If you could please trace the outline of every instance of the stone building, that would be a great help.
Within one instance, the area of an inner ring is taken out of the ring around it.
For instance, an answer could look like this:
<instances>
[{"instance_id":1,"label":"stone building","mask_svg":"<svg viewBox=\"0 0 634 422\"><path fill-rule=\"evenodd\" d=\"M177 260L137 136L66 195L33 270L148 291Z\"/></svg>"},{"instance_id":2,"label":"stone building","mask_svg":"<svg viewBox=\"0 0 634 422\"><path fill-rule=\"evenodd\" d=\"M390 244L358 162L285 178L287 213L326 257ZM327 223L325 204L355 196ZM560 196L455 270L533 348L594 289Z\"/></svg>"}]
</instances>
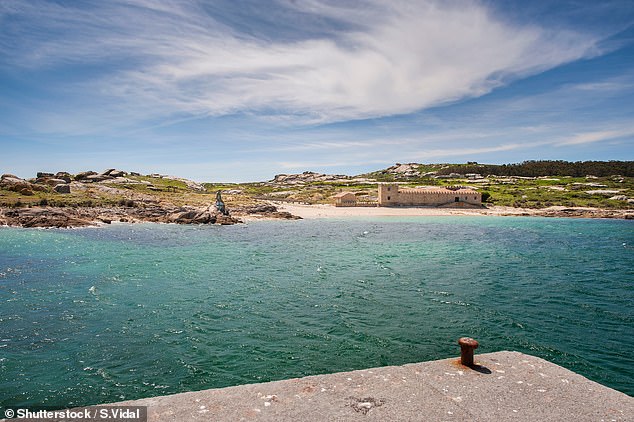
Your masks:
<instances>
[{"instance_id":1,"label":"stone building","mask_svg":"<svg viewBox=\"0 0 634 422\"><path fill-rule=\"evenodd\" d=\"M470 207L481 206L481 194L473 189L463 188L399 188L398 184L390 184L387 183L378 185L378 206L424 206L447 207Z\"/></svg>"},{"instance_id":2,"label":"stone building","mask_svg":"<svg viewBox=\"0 0 634 422\"><path fill-rule=\"evenodd\" d=\"M335 207L353 207L357 205L357 198L355 194L351 192L342 192L333 196L334 200Z\"/></svg>"}]
</instances>

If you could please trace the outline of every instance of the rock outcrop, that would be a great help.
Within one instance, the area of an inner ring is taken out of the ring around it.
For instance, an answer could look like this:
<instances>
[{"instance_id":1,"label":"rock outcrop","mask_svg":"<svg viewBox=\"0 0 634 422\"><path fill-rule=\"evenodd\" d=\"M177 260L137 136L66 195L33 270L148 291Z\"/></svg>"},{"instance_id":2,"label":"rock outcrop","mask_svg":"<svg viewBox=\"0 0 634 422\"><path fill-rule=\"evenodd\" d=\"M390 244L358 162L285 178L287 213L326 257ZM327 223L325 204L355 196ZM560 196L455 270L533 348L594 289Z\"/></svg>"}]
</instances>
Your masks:
<instances>
[{"instance_id":1,"label":"rock outcrop","mask_svg":"<svg viewBox=\"0 0 634 422\"><path fill-rule=\"evenodd\" d=\"M71 193L71 189L70 184L58 184L54 186L54 191L61 194L69 194Z\"/></svg>"},{"instance_id":2,"label":"rock outcrop","mask_svg":"<svg viewBox=\"0 0 634 422\"><path fill-rule=\"evenodd\" d=\"M419 170L420 164L414 163L400 164L402 163L396 163L395 165L390 167L385 170L385 173L394 175L400 178L417 178L422 176Z\"/></svg>"},{"instance_id":3,"label":"rock outcrop","mask_svg":"<svg viewBox=\"0 0 634 422\"><path fill-rule=\"evenodd\" d=\"M127 207L123 206L117 207L48 207L14 208L0 209L0 225L5 225L23 227L62 228L92 226L104 224L109 224L114 221L135 223L136 222L172 223L181 224L211 224L230 225L240 223L239 219L228 215L224 215L211 208L202 208L163 206L155 205L139 207Z\"/></svg>"},{"instance_id":4,"label":"rock outcrop","mask_svg":"<svg viewBox=\"0 0 634 422\"><path fill-rule=\"evenodd\" d=\"M86 172L81 172L76 175L75 176L75 180L80 181L82 181L86 179L90 176L97 175L97 173L93 171L84 171Z\"/></svg>"},{"instance_id":5,"label":"rock outcrop","mask_svg":"<svg viewBox=\"0 0 634 422\"><path fill-rule=\"evenodd\" d=\"M300 174L278 174L268 183L280 185L294 185L318 182L332 182L351 179L351 176L341 175L329 175L307 171Z\"/></svg>"},{"instance_id":6,"label":"rock outcrop","mask_svg":"<svg viewBox=\"0 0 634 422\"><path fill-rule=\"evenodd\" d=\"M622 209L610 209L588 208L576 207L578 208L554 207L548 207L550 208L541 209L531 214L534 215L548 217L561 217L584 218L603 218L626 219L634 219L634 210Z\"/></svg>"},{"instance_id":7,"label":"rock outcrop","mask_svg":"<svg viewBox=\"0 0 634 422\"><path fill-rule=\"evenodd\" d=\"M59 179L64 180L66 183L70 183L72 180L72 176L67 172L57 172L54 177L57 179Z\"/></svg>"},{"instance_id":8,"label":"rock outcrop","mask_svg":"<svg viewBox=\"0 0 634 422\"><path fill-rule=\"evenodd\" d=\"M5 225L33 228L37 227L42 228L59 228L82 227L94 225L94 221L81 215L75 209L60 209L48 207L35 207L33 208L28 208L6 209L2 214L2 219Z\"/></svg>"},{"instance_id":9,"label":"rock outcrop","mask_svg":"<svg viewBox=\"0 0 634 422\"><path fill-rule=\"evenodd\" d=\"M244 207L240 207L233 210L235 214L241 216L250 216L267 218L284 219L292 220L301 219L301 217L297 216L285 211L279 211L278 208L273 205L269 204L263 204L257 205Z\"/></svg>"},{"instance_id":10,"label":"rock outcrop","mask_svg":"<svg viewBox=\"0 0 634 422\"><path fill-rule=\"evenodd\" d=\"M147 222L189 224L208 224L229 225L242 222L229 212L225 214L217 210L215 204L206 207L178 206L165 201L159 196L128 188L122 189L118 185L144 184L149 190L154 186L148 180L136 180L127 178L133 174L115 169L108 169L100 173L88 171L73 176L65 171L55 173L37 172L37 178L26 180L11 174L5 174L0 177L0 188L17 192L22 195L34 195L35 191L60 194L74 193L78 200L69 202L64 206L48 206L52 204L66 204L63 200L46 195L39 200L19 201L14 203L30 203L29 207L0 208L0 225L28 227L80 227L91 225L109 224L113 222ZM235 215L261 215L267 218L281 218L286 219L297 218L288 213L279 212L275 206L263 205L236 211ZM206 191L204 186L186 179L169 176L155 175L156 177L183 182L191 190L202 192ZM104 204L108 199L119 206L92 206L94 197L97 203Z\"/></svg>"},{"instance_id":11,"label":"rock outcrop","mask_svg":"<svg viewBox=\"0 0 634 422\"><path fill-rule=\"evenodd\" d=\"M54 187L58 185L62 184L62 185L67 183L66 181L62 179L52 178L47 178L49 179L42 180L41 183L43 183L49 186ZM40 183L40 181L38 178L38 183Z\"/></svg>"},{"instance_id":12,"label":"rock outcrop","mask_svg":"<svg viewBox=\"0 0 634 422\"><path fill-rule=\"evenodd\" d=\"M35 191L46 191L49 189L47 187L33 183L23 179L11 174L3 174L0 178L0 188L3 189L19 193L23 195L28 196L33 195Z\"/></svg>"},{"instance_id":13,"label":"rock outcrop","mask_svg":"<svg viewBox=\"0 0 634 422\"><path fill-rule=\"evenodd\" d=\"M228 215L224 215L216 210L213 206L206 208L196 208L184 207L174 212L167 214L166 217L169 222L180 224L220 224L225 225L236 224L240 221Z\"/></svg>"},{"instance_id":14,"label":"rock outcrop","mask_svg":"<svg viewBox=\"0 0 634 422\"><path fill-rule=\"evenodd\" d=\"M127 176L128 174L127 172L115 169L109 169L101 173L104 176L109 176L114 178Z\"/></svg>"}]
</instances>

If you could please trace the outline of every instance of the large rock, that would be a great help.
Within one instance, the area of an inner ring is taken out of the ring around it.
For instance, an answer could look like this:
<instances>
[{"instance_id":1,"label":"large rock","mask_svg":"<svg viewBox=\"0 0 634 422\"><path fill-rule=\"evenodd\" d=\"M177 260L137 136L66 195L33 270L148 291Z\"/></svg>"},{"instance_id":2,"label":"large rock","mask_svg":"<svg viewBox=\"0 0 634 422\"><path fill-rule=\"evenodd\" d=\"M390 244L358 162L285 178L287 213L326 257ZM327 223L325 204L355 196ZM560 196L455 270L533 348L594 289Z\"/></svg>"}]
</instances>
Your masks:
<instances>
[{"instance_id":1,"label":"large rock","mask_svg":"<svg viewBox=\"0 0 634 422\"><path fill-rule=\"evenodd\" d=\"M27 181L23 179L18 178L18 177L3 175L1 179L0 180L0 186L1 186L6 189L13 190L11 187L18 186L21 188L26 187L28 187L32 184Z\"/></svg>"},{"instance_id":2,"label":"large rock","mask_svg":"<svg viewBox=\"0 0 634 422\"><path fill-rule=\"evenodd\" d=\"M97 173L93 171L84 171L86 172L77 173L79 174L75 175L75 180L80 181L84 180L88 177L93 175L97 175Z\"/></svg>"},{"instance_id":3,"label":"large rock","mask_svg":"<svg viewBox=\"0 0 634 422\"><path fill-rule=\"evenodd\" d=\"M174 223L181 224L191 224L199 213L200 212L193 210L188 211L184 211L175 213L168 216L168 220Z\"/></svg>"},{"instance_id":4,"label":"large rock","mask_svg":"<svg viewBox=\"0 0 634 422\"><path fill-rule=\"evenodd\" d=\"M59 184L54 187L54 191L61 194L70 194L71 192L71 188L69 184L64 184Z\"/></svg>"},{"instance_id":5,"label":"large rock","mask_svg":"<svg viewBox=\"0 0 634 422\"><path fill-rule=\"evenodd\" d=\"M44 181L44 183L50 186L54 187L60 184L64 184L68 183L64 180L62 179L53 178L49 178Z\"/></svg>"},{"instance_id":6,"label":"large rock","mask_svg":"<svg viewBox=\"0 0 634 422\"><path fill-rule=\"evenodd\" d=\"M293 220L302 219L301 217L297 216L285 211L279 211L278 208L273 205L267 204L260 204L258 205L238 208L234 209L235 213L240 216L252 216L266 218L286 219Z\"/></svg>"},{"instance_id":7,"label":"large rock","mask_svg":"<svg viewBox=\"0 0 634 422\"><path fill-rule=\"evenodd\" d=\"M128 174L127 172L115 169L108 169L101 173L101 175L114 177L113 178L126 176Z\"/></svg>"},{"instance_id":8,"label":"large rock","mask_svg":"<svg viewBox=\"0 0 634 422\"><path fill-rule=\"evenodd\" d=\"M123 177L127 175L128 173L124 171L118 170L114 170L109 173L109 176L117 178L118 177Z\"/></svg>"},{"instance_id":9,"label":"large rock","mask_svg":"<svg viewBox=\"0 0 634 422\"><path fill-rule=\"evenodd\" d=\"M60 228L89 226L95 223L78 215L76 211L70 208L61 209L57 208L43 208L35 207L33 208L22 208L5 210L4 214L7 224L25 227L38 227L43 228L56 227Z\"/></svg>"},{"instance_id":10,"label":"large rock","mask_svg":"<svg viewBox=\"0 0 634 422\"><path fill-rule=\"evenodd\" d=\"M4 174L0 179L0 188L3 189L20 193L24 195L33 195L33 191L46 191L47 188L29 182L13 175L8 174Z\"/></svg>"},{"instance_id":11,"label":"large rock","mask_svg":"<svg viewBox=\"0 0 634 422\"><path fill-rule=\"evenodd\" d=\"M234 218L228 215L218 214L216 217L215 223L217 224L224 225L232 225L240 222L240 220Z\"/></svg>"},{"instance_id":12,"label":"large rock","mask_svg":"<svg viewBox=\"0 0 634 422\"><path fill-rule=\"evenodd\" d=\"M216 223L216 214L212 214L209 210L190 210L173 214L170 216L170 220L175 223L180 224L212 224Z\"/></svg>"},{"instance_id":13,"label":"large rock","mask_svg":"<svg viewBox=\"0 0 634 422\"><path fill-rule=\"evenodd\" d=\"M90 175L88 176L84 179L82 180L89 182L100 182L102 181L114 179L112 176L104 175L100 175L94 174L96 175Z\"/></svg>"},{"instance_id":14,"label":"large rock","mask_svg":"<svg viewBox=\"0 0 634 422\"><path fill-rule=\"evenodd\" d=\"M230 216L221 214L213 207L199 209L201 208L182 208L172 213L167 216L167 221L179 224L216 224L229 225L239 223L240 221Z\"/></svg>"},{"instance_id":15,"label":"large rock","mask_svg":"<svg viewBox=\"0 0 634 422\"><path fill-rule=\"evenodd\" d=\"M246 207L242 210L247 214L264 214L277 212L278 210L276 206L269 204L262 204L260 205L256 205L248 207Z\"/></svg>"},{"instance_id":16,"label":"large rock","mask_svg":"<svg viewBox=\"0 0 634 422\"><path fill-rule=\"evenodd\" d=\"M58 179L64 180L66 183L70 183L72 180L72 176L67 172L59 172L55 174L55 178Z\"/></svg>"}]
</instances>

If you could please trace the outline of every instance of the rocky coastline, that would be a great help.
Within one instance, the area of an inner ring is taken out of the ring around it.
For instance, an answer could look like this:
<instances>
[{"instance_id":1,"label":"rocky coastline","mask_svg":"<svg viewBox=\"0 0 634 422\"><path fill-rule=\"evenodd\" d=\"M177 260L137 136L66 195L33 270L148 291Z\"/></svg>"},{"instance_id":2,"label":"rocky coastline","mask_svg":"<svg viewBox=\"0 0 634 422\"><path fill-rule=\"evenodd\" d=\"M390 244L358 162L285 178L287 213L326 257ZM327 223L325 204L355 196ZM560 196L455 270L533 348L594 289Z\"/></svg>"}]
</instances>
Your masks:
<instances>
[{"instance_id":1,"label":"rocky coastline","mask_svg":"<svg viewBox=\"0 0 634 422\"><path fill-rule=\"evenodd\" d=\"M157 205L142 207L42 207L0 208L0 226L32 228L66 228L100 226L118 222L127 223L137 223L150 222L154 223L230 225L242 223L244 219L256 219L260 218L277 219L297 219L301 218L286 212L279 212L275 206L261 206L240 208L227 215L220 213L212 207L205 208L189 207L173 207Z\"/></svg>"},{"instance_id":2,"label":"rocky coastline","mask_svg":"<svg viewBox=\"0 0 634 422\"><path fill-rule=\"evenodd\" d=\"M387 208L338 208L324 202L343 189L371 202L378 181L372 178L306 172L294 175L280 174L270 181L246 184L222 184L200 183L178 177L155 174L144 175L110 168L102 172L86 171L76 174L65 172L38 172L35 178L24 179L8 173L0 175L0 226L48 228L62 228L100 226L116 222L131 223L150 222L155 223L231 225L257 219L288 219L375 215L476 215L587 218L634 219L630 188L624 184L626 178L614 176L597 184L594 177L591 182L542 187L544 183L564 183L559 179L532 180L533 184L520 191L518 181L504 180L501 186L513 186L513 194L518 200L538 191L543 197L542 203L550 206L532 207L510 206L490 204L480 209L468 210L449 208L420 208L403 210ZM615 208L582 207L583 201L576 203L569 198L553 203L547 194L554 190L558 194L578 186L606 187L602 191L572 192L578 197L587 198L593 196L620 194L605 200ZM398 164L385 170L386 174L395 179L427 176L412 173L419 167L413 164Z\"/></svg>"},{"instance_id":3,"label":"rocky coastline","mask_svg":"<svg viewBox=\"0 0 634 422\"><path fill-rule=\"evenodd\" d=\"M140 208L124 207L38 207L25 208L10 208L0 209L0 225L15 227L36 228L62 228L98 226L119 222L135 223L146 222L183 224L209 224L230 225L240 223L239 219L229 215L224 215L213 210L189 207L167 208L160 206L153 206Z\"/></svg>"},{"instance_id":4,"label":"rocky coastline","mask_svg":"<svg viewBox=\"0 0 634 422\"><path fill-rule=\"evenodd\" d=\"M506 207L497 207L474 210L462 210L427 208L409 209L353 208L343 209L330 206L309 205L279 208L274 205L261 205L235 208L230 215L221 214L213 207L177 207L154 204L141 207L42 207L0 208L0 226L32 228L65 228L101 226L113 223L138 223L149 222L156 223L233 225L256 219L284 219L289 220L316 217L335 217L345 215L365 215L362 211L372 211L377 214L386 215L392 213L400 216L400 211L408 215L417 215L417 211L422 215L473 215L520 216L571 218L598 218L634 220L634 210L615 210L555 207L540 210L514 209Z\"/></svg>"},{"instance_id":5,"label":"rocky coastline","mask_svg":"<svg viewBox=\"0 0 634 422\"><path fill-rule=\"evenodd\" d=\"M570 218L588 218L611 219L619 219L634 220L634 210L617 210L593 208L585 208L579 207L575 208L559 207L548 207L550 208L532 210L528 211L523 211L519 213L500 213L501 216L507 215L534 216L547 217Z\"/></svg>"},{"instance_id":6,"label":"rocky coastline","mask_svg":"<svg viewBox=\"0 0 634 422\"><path fill-rule=\"evenodd\" d=\"M114 222L133 223L149 222L156 223L232 225L242 223L244 219L266 218L287 219L300 218L281 211L271 204L234 205L220 210L216 205L212 192L208 192L203 185L186 179L155 174L141 178L138 173L109 169L101 173L87 171L75 175L65 172L50 173L40 172L33 179L23 179L11 174L3 174L0 178L0 190L19 196L13 204L0 204L0 226L35 228L68 228L106 225ZM193 194L196 204L176 205L170 199L178 200L177 189L182 196ZM133 190L132 186L142 186ZM154 185L161 181L161 186Z\"/></svg>"}]
</instances>

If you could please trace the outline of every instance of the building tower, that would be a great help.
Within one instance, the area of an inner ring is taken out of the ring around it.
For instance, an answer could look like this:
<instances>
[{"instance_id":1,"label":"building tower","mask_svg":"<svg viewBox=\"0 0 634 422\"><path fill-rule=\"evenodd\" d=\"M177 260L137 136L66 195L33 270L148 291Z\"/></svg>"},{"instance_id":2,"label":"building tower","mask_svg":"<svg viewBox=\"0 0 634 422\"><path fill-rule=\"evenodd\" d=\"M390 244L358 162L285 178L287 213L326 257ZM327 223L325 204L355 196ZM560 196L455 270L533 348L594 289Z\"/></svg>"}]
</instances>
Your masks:
<instances>
[{"instance_id":1,"label":"building tower","mask_svg":"<svg viewBox=\"0 0 634 422\"><path fill-rule=\"evenodd\" d=\"M378 202L379 206L388 206L398 203L398 184L392 183L380 183L378 186Z\"/></svg>"}]
</instances>

